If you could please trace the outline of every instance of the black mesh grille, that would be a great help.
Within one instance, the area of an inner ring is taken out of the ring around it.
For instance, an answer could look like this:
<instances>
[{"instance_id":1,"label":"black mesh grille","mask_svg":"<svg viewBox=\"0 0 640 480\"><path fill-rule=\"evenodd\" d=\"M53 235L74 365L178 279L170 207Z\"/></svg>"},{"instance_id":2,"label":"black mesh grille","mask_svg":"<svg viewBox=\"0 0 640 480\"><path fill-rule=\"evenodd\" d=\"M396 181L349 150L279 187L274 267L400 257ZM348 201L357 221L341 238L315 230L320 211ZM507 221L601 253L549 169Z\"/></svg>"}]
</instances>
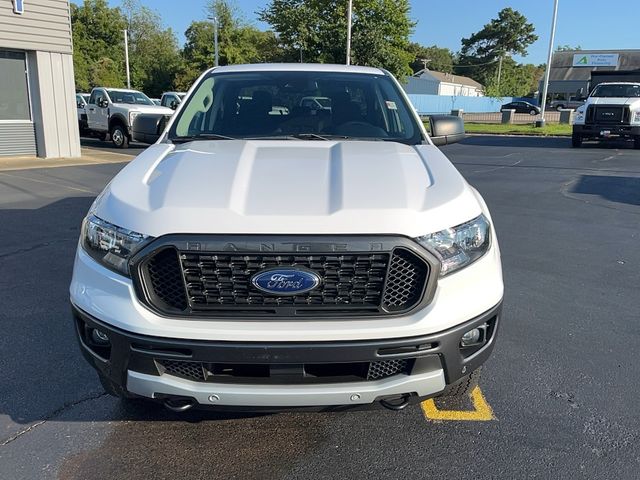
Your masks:
<instances>
[{"instance_id":1,"label":"black mesh grille","mask_svg":"<svg viewBox=\"0 0 640 480\"><path fill-rule=\"evenodd\" d=\"M176 361L164 360L159 362L165 372L168 374L197 381L204 381L206 377L202 362L184 361Z\"/></svg>"},{"instance_id":2,"label":"black mesh grille","mask_svg":"<svg viewBox=\"0 0 640 480\"><path fill-rule=\"evenodd\" d=\"M407 309L407 305L415 305L420 299L422 295L428 272L424 261L417 257L412 253L403 249L399 249L395 251L391 261L386 289L384 293L383 302L384 308L391 312Z\"/></svg>"},{"instance_id":3,"label":"black mesh grille","mask_svg":"<svg viewBox=\"0 0 640 480\"><path fill-rule=\"evenodd\" d=\"M411 250L399 247L387 252L328 254L227 253L192 251L179 251L173 248L164 248L141 263L140 276L145 287L141 291L147 303L159 310L169 314L178 312L188 315L224 315L285 317L302 316L359 316L391 314L409 310L419 304L425 291L430 269L426 261ZM258 273L269 269L295 267L312 271L320 277L320 285L311 291L292 295L277 295L259 290L252 283L252 278Z\"/></svg>"},{"instance_id":4,"label":"black mesh grille","mask_svg":"<svg viewBox=\"0 0 640 480\"><path fill-rule=\"evenodd\" d=\"M237 365L190 361L156 360L161 374L166 374L201 382L232 382L242 383L253 377L254 380L259 378L266 383L272 382L276 383L282 380L282 375L270 375L269 364L253 365ZM316 380L332 382L341 381L351 381L356 377L363 380L374 381L390 377L399 374L409 374L414 359L398 359L365 363L317 364L301 365L300 374L288 377L288 382L301 383Z\"/></svg>"},{"instance_id":5,"label":"black mesh grille","mask_svg":"<svg viewBox=\"0 0 640 480\"><path fill-rule=\"evenodd\" d=\"M341 255L230 255L182 253L181 258L190 302L194 310L209 310L229 305L240 306L264 306L268 307L291 306L308 306L377 307L380 303L389 258L388 254ZM257 273L266 269L285 266L293 266L313 270L322 280L320 286L310 292L289 296L270 295L255 288L251 283L251 278Z\"/></svg>"},{"instance_id":6,"label":"black mesh grille","mask_svg":"<svg viewBox=\"0 0 640 480\"><path fill-rule=\"evenodd\" d=\"M177 254L174 249L165 249L154 255L149 261L147 265L147 270L152 289L158 303L163 303L166 305L160 305L183 311L187 308L187 303L181 269Z\"/></svg>"},{"instance_id":7,"label":"black mesh grille","mask_svg":"<svg viewBox=\"0 0 640 480\"><path fill-rule=\"evenodd\" d=\"M373 362L370 363L367 374L367 380L377 380L401 373L408 373L409 360L405 359L400 359L398 360L393 360Z\"/></svg>"}]
</instances>

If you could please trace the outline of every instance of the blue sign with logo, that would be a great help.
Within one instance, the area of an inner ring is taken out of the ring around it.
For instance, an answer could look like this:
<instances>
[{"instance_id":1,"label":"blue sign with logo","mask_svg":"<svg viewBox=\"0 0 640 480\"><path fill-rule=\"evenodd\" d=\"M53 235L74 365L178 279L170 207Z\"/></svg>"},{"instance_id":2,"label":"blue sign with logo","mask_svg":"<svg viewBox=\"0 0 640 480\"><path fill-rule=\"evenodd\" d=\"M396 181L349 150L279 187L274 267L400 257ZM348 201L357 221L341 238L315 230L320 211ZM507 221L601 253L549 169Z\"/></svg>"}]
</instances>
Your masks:
<instances>
[{"instance_id":1,"label":"blue sign with logo","mask_svg":"<svg viewBox=\"0 0 640 480\"><path fill-rule=\"evenodd\" d=\"M258 273L252 277L251 282L258 289L264 292L279 295L295 295L307 292L316 288L320 283L320 279L318 275L310 271L293 267L289 268L282 268L266 270Z\"/></svg>"},{"instance_id":2,"label":"blue sign with logo","mask_svg":"<svg viewBox=\"0 0 640 480\"><path fill-rule=\"evenodd\" d=\"M23 14L24 12L24 1L22 0L13 0L13 10L15 14Z\"/></svg>"}]
</instances>

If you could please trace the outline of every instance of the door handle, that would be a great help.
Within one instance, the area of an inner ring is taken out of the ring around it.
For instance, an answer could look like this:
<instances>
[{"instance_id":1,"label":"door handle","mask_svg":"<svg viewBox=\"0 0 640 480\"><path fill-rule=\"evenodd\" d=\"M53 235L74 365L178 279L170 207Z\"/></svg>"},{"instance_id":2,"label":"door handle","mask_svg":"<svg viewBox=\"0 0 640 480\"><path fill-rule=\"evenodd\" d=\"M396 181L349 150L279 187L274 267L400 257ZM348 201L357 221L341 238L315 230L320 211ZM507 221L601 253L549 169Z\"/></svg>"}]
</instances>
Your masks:
<instances>
[{"instance_id":1,"label":"door handle","mask_svg":"<svg viewBox=\"0 0 640 480\"><path fill-rule=\"evenodd\" d=\"M93 112L96 110L93 108L89 108L89 111Z\"/></svg>"}]
</instances>

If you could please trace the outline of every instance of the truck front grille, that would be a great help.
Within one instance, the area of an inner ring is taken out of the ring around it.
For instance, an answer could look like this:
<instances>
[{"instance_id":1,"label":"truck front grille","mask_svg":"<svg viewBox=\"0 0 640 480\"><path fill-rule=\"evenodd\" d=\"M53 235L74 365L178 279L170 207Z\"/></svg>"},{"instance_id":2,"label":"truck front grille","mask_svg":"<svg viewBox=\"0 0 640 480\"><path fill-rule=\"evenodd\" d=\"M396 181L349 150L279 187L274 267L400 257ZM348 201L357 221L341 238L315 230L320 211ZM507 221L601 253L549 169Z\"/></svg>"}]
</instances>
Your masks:
<instances>
[{"instance_id":1,"label":"truck front grille","mask_svg":"<svg viewBox=\"0 0 640 480\"><path fill-rule=\"evenodd\" d=\"M409 374L415 359L399 359L371 362L335 363L286 365L284 370L279 365L259 364L235 364L172 360L156 360L159 373L199 382L242 383L250 382L257 383L274 383L283 382L288 383L339 382L363 380L372 381L384 379L399 374Z\"/></svg>"},{"instance_id":2,"label":"truck front grille","mask_svg":"<svg viewBox=\"0 0 640 480\"><path fill-rule=\"evenodd\" d=\"M630 122L630 112L629 107L617 105L590 105L587 110L586 119L586 124L622 124Z\"/></svg>"},{"instance_id":3,"label":"truck front grille","mask_svg":"<svg viewBox=\"0 0 640 480\"><path fill-rule=\"evenodd\" d=\"M155 250L138 264L134 275L142 301L164 314L184 316L243 317L358 316L387 315L405 312L417 306L424 299L430 277L431 267L427 260L413 249L402 246L392 248L388 251L331 253L319 252L283 252L279 253L249 252L193 251L183 250L174 244ZM311 271L320 278L320 285L311 291L292 295L278 295L259 290L252 284L252 278L265 269L293 267Z\"/></svg>"}]
</instances>

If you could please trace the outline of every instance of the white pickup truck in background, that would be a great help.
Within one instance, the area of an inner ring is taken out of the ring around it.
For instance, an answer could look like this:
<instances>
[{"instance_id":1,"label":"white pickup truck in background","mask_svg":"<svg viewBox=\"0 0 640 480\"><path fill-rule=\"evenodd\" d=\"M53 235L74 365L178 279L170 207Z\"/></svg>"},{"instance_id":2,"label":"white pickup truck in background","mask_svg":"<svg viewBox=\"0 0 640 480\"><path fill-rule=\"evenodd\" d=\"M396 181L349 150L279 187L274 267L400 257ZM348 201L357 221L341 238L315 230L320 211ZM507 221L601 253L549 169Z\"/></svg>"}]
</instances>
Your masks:
<instances>
[{"instance_id":1,"label":"white pickup truck in background","mask_svg":"<svg viewBox=\"0 0 640 480\"><path fill-rule=\"evenodd\" d=\"M132 138L132 126L136 117L141 114L156 114L173 115L173 109L155 105L144 93L134 90L101 87L97 87L92 90L88 103L85 108L87 116L87 131L105 141L108 134L113 144L119 148L127 148Z\"/></svg>"},{"instance_id":2,"label":"white pickup truck in background","mask_svg":"<svg viewBox=\"0 0 640 480\"><path fill-rule=\"evenodd\" d=\"M624 138L634 140L634 149L640 149L640 83L621 82L599 83L593 90L583 106L579 107L575 116L572 137L572 146L576 148L581 146L584 140L602 140L612 138Z\"/></svg>"}]
</instances>

